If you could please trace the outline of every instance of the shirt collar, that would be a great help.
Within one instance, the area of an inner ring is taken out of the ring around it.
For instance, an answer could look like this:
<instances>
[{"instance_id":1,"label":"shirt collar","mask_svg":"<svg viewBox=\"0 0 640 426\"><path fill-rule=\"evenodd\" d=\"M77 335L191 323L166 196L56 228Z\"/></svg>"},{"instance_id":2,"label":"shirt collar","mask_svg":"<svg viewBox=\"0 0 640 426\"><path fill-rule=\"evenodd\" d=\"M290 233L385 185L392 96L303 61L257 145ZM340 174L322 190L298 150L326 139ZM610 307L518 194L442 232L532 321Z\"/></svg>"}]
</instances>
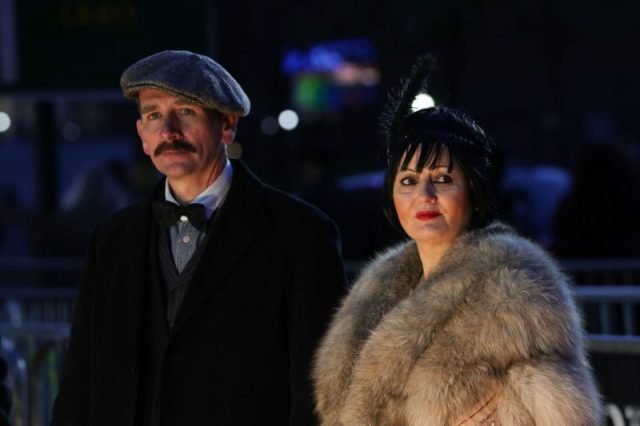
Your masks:
<instances>
[{"instance_id":1,"label":"shirt collar","mask_svg":"<svg viewBox=\"0 0 640 426\"><path fill-rule=\"evenodd\" d=\"M191 201L191 204L199 203L204 205L207 219L209 219L213 213L223 202L230 187L233 173L233 168L230 161L227 159L224 169L215 181L205 189ZM165 182L165 200L176 204L180 204L175 198L172 193L167 179Z\"/></svg>"}]
</instances>

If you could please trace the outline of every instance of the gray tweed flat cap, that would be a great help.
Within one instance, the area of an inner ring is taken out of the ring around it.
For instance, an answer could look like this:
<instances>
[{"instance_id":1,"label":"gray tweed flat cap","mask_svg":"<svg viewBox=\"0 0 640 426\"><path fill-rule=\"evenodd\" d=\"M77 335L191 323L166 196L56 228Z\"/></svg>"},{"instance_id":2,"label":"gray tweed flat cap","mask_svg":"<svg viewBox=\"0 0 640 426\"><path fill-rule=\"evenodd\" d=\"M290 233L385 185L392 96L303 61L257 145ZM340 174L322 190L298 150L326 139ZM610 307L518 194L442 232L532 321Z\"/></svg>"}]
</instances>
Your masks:
<instances>
[{"instance_id":1,"label":"gray tweed flat cap","mask_svg":"<svg viewBox=\"0 0 640 426\"><path fill-rule=\"evenodd\" d=\"M209 57L187 51L179 51L169 50L157 53L142 59L127 68L121 76L120 83L124 96L131 99L136 99L140 90L150 88L156 88L186 99L207 108L219 111L223 113L244 117L250 112L250 100L236 80L220 65Z\"/></svg>"}]
</instances>

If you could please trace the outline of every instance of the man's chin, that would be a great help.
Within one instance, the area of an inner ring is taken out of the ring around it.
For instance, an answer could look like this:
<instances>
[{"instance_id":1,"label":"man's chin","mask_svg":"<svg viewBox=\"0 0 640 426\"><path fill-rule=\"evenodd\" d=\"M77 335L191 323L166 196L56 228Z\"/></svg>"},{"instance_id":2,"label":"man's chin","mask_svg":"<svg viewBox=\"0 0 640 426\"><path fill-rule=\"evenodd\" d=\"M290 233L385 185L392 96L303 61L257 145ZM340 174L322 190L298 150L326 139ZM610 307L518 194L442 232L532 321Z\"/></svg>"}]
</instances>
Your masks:
<instances>
[{"instance_id":1,"label":"man's chin","mask_svg":"<svg viewBox=\"0 0 640 426\"><path fill-rule=\"evenodd\" d=\"M157 168L165 175L170 178L180 178L188 175L193 172L193 167L191 165L183 163L174 163L170 164L166 164L161 167Z\"/></svg>"}]
</instances>

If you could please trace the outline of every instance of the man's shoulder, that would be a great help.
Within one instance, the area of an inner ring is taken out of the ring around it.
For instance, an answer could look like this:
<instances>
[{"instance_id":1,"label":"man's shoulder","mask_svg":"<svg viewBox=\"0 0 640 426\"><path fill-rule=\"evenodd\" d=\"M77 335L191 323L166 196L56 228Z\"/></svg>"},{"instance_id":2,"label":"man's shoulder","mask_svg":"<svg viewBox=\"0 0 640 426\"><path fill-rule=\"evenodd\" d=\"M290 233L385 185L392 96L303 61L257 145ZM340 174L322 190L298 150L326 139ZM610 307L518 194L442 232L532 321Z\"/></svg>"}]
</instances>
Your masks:
<instances>
[{"instance_id":1,"label":"man's shoulder","mask_svg":"<svg viewBox=\"0 0 640 426\"><path fill-rule=\"evenodd\" d=\"M279 219L287 222L289 226L296 227L302 227L311 225L330 224L333 226L333 222L322 210L306 201L299 198L294 195L265 184L265 201L266 207L269 213Z\"/></svg>"},{"instance_id":2,"label":"man's shoulder","mask_svg":"<svg viewBox=\"0 0 640 426\"><path fill-rule=\"evenodd\" d=\"M144 216L150 206L150 202L148 197L144 197L116 211L106 218L107 221L113 221L115 222L125 220L131 220L132 218Z\"/></svg>"},{"instance_id":3,"label":"man's shoulder","mask_svg":"<svg viewBox=\"0 0 640 426\"><path fill-rule=\"evenodd\" d=\"M139 226L147 221L149 217L149 202L147 198L144 198L110 214L97 224L97 228L99 231L109 233L117 231L130 226Z\"/></svg>"},{"instance_id":4,"label":"man's shoulder","mask_svg":"<svg viewBox=\"0 0 640 426\"><path fill-rule=\"evenodd\" d=\"M328 216L318 208L307 202L289 193L265 183L251 172L245 164L233 162L234 170L238 170L239 183L241 187L236 201L239 201L243 203L250 202L246 197L257 197L260 199L252 201L263 201L265 209L270 218L277 221L288 221L291 226L325 222L332 223Z\"/></svg>"}]
</instances>

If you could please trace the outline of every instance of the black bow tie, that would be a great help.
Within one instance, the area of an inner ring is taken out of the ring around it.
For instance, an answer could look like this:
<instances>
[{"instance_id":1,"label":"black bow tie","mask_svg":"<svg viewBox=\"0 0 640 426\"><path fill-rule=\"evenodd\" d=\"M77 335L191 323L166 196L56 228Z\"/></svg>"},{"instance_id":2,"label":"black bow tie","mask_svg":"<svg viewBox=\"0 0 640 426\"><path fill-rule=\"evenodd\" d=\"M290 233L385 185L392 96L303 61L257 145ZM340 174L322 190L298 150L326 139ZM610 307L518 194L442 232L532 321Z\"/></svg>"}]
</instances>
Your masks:
<instances>
[{"instance_id":1,"label":"black bow tie","mask_svg":"<svg viewBox=\"0 0 640 426\"><path fill-rule=\"evenodd\" d=\"M206 213L204 205L200 204L179 205L163 200L153 202L153 209L155 217L160 226L167 228L177 225L178 222L189 222L200 231L204 233L207 223Z\"/></svg>"}]
</instances>

